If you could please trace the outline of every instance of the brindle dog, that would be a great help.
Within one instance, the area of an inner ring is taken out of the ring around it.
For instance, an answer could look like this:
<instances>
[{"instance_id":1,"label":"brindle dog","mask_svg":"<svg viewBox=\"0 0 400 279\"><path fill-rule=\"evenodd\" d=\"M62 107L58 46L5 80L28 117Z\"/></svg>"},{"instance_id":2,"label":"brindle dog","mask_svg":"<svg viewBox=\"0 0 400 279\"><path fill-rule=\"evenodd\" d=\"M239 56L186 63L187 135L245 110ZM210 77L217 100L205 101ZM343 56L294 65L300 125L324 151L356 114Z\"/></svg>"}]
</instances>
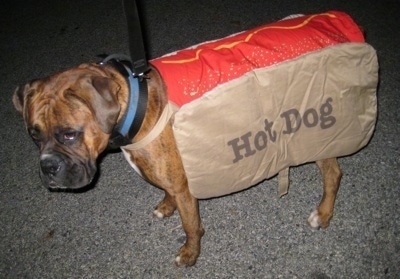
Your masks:
<instances>
[{"instance_id":1,"label":"brindle dog","mask_svg":"<svg viewBox=\"0 0 400 279\"><path fill-rule=\"evenodd\" d=\"M111 132L126 111L129 94L129 86L124 76L113 65L83 64L77 67L57 73L49 77L31 82L18 88L14 94L13 101L17 110L22 113L28 131L40 151L40 175L44 185L51 189L80 188L90 183L96 172L96 158L106 149ZM180 266L190 266L195 264L200 252L200 244L204 231L200 220L198 200L190 194L184 168L174 138L171 119L158 137L142 149L130 152L130 159L138 168L147 181L165 191L165 197L157 206L154 213L161 218L170 216L178 209L186 236L186 242L180 249L175 263ZM322 199L318 207L307 220L312 227L327 227L333 214L335 200L341 177L341 172L335 157L317 162L323 177L324 191ZM167 103L166 89L162 79L155 68L148 73L148 100L146 113L139 131L131 142L137 142L147 135L153 128Z\"/></svg>"}]
</instances>

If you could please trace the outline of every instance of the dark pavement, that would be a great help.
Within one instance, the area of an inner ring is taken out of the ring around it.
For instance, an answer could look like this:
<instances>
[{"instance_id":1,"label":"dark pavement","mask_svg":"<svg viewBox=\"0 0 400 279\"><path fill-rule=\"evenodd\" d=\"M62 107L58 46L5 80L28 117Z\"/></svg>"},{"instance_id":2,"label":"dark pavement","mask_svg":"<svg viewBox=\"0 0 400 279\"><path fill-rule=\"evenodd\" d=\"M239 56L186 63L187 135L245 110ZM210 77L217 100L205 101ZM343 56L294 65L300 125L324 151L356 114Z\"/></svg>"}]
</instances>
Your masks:
<instances>
[{"instance_id":1,"label":"dark pavement","mask_svg":"<svg viewBox=\"0 0 400 279\"><path fill-rule=\"evenodd\" d=\"M195 267L179 269L173 263L177 250L185 240L177 213L166 221L152 218L153 208L163 196L162 192L142 180L131 168L120 153L107 154L100 163L100 175L95 188L83 193L51 193L42 186L38 173L38 152L25 131L21 116L14 110L11 100L15 87L28 81L83 62L98 61L96 55L107 53L128 53L126 26L121 1L90 0L86 1L15 1L2 1L0 8L0 120L2 124L0 150L1 177L0 196L0 278L273 278L400 278L400 139L400 51L400 4L399 0L305 1L271 0L217 1L145 0L143 15L150 59L204 41L218 38L297 13L317 13L333 9L347 12L367 31L367 40L377 51L380 63L379 116L376 132L370 144L359 153L339 160L344 173L331 226L325 230L313 231L307 226L306 219L320 200L322 189L319 173L314 164L292 168L290 193L282 199L277 198L277 178L271 179L238 194L199 202L205 233L203 239L202 252Z\"/></svg>"}]
</instances>

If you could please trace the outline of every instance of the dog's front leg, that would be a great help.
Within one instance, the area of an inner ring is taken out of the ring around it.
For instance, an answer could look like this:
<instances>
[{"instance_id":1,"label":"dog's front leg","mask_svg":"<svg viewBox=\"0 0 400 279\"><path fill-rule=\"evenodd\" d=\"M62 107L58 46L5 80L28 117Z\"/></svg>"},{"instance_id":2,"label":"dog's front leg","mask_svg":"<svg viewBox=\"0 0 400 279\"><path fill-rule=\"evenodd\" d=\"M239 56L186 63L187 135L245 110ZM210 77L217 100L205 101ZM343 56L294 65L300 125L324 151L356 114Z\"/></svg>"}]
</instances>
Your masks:
<instances>
[{"instance_id":1,"label":"dog's front leg","mask_svg":"<svg viewBox=\"0 0 400 279\"><path fill-rule=\"evenodd\" d=\"M187 187L181 192L176 194L175 199L178 210L182 221L182 225L186 235L186 240L185 244L181 247L175 261L178 266L190 266L194 265L200 253L200 246L201 238L204 234L204 230L201 223L200 215L199 211L198 200L191 195Z\"/></svg>"},{"instance_id":2,"label":"dog's front leg","mask_svg":"<svg viewBox=\"0 0 400 279\"><path fill-rule=\"evenodd\" d=\"M181 247L175 260L177 266L190 266L194 265L200 253L200 244L204 231L201 222L199 210L198 200L191 195L183 165L173 137L171 128L168 126L157 142L156 140L146 151L137 151L132 158L135 160L135 163L141 166L141 174L151 183L164 190L165 194L164 198L155 208L154 215L159 218L170 217L177 208L180 215L183 229L186 235L186 239L185 244ZM167 150L164 146L168 146Z\"/></svg>"},{"instance_id":3,"label":"dog's front leg","mask_svg":"<svg viewBox=\"0 0 400 279\"><path fill-rule=\"evenodd\" d=\"M204 234L204 230L202 226L199 210L198 200L192 196L189 190L187 181L183 171L183 166L179 167L180 165L172 167L164 160L165 165L159 164L155 164L155 160L152 164L153 168L147 168L146 171L142 171L148 181L152 181L153 184L164 190L165 194L164 199L155 207L154 215L159 218L170 217L177 208L180 215L183 229L186 235L186 239L185 244L181 247L175 260L176 265L181 266L191 266L195 264L200 252L200 248L201 238ZM166 175L161 175L158 171L166 169L175 170L170 172L177 174L168 178L170 179L165 179ZM169 158L173 158L175 154L171 153Z\"/></svg>"},{"instance_id":4,"label":"dog's front leg","mask_svg":"<svg viewBox=\"0 0 400 279\"><path fill-rule=\"evenodd\" d=\"M139 169L141 174L145 179L165 192L164 198L156 207L153 214L159 218L170 217L177 208L180 215L183 229L186 235L186 239L185 244L181 247L175 260L177 266L191 266L195 264L200 252L200 244L204 231L201 222L198 201L190 192L186 175L179 151L176 144L171 125L167 125L160 135L152 142L144 148L137 150L131 150L131 160Z\"/></svg>"},{"instance_id":5,"label":"dog's front leg","mask_svg":"<svg viewBox=\"0 0 400 279\"><path fill-rule=\"evenodd\" d=\"M199 211L198 200L191 195L187 185L186 178L184 183L182 180L180 184L184 184L184 187L169 187L163 191L165 191L165 198L159 203L154 212L154 215L160 218L168 217L172 215L175 209L177 208L181 218L183 228L186 235L186 242L180 249L175 261L177 266L190 266L194 265L200 253L201 245L201 237L203 236L204 232L202 225Z\"/></svg>"}]
</instances>

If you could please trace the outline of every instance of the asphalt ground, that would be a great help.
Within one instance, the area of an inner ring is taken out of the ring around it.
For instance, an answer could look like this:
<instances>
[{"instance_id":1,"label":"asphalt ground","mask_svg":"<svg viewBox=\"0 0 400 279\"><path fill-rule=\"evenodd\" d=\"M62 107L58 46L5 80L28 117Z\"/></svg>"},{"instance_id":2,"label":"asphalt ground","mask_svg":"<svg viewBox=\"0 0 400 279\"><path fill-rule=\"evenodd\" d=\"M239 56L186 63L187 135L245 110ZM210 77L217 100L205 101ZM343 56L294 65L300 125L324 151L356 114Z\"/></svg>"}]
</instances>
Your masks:
<instances>
[{"instance_id":1,"label":"asphalt ground","mask_svg":"<svg viewBox=\"0 0 400 279\"><path fill-rule=\"evenodd\" d=\"M201 215L206 232L202 244L202 252L195 267L181 269L173 266L175 255L185 238L177 213L165 221L152 218L153 208L163 196L162 192L142 180L131 168L119 152L108 154L99 161L100 173L95 187L83 193L52 193L42 186L38 173L38 151L27 135L20 115L14 110L11 100L15 87L28 81L87 61L98 61L97 55L105 53L128 53L128 41L121 1L92 0L84 1L14 1L2 1L0 11L0 120L2 124L0 139L1 176L0 197L0 278L320 278L400 278L400 215L399 210L400 182L400 113L399 26L400 2L396 0L308 1L273 0L269 1L184 1L176 0L164 1L146 0L142 8L142 17L146 32L148 55L152 58L208 40L219 38L297 13L318 13L333 9L347 12L366 30L368 42L377 50L380 64L379 113L376 131L369 145L356 154L339 160L344 173L333 219L328 229L312 231L305 221L321 198L322 190L319 172L313 163L291 169L291 186L289 194L280 200L277 195L277 179L273 178L245 191L220 198L200 201Z\"/></svg>"}]
</instances>

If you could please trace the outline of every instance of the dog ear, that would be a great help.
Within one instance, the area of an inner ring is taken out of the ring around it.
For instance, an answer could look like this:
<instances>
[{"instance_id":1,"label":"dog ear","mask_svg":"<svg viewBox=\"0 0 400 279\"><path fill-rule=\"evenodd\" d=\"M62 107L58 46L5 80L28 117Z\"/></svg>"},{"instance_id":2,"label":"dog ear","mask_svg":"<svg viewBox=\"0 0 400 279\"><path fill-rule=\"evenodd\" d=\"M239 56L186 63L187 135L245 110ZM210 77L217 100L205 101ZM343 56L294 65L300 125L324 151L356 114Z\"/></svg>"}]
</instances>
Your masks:
<instances>
[{"instance_id":1,"label":"dog ear","mask_svg":"<svg viewBox=\"0 0 400 279\"><path fill-rule=\"evenodd\" d=\"M19 86L15 89L12 100L15 108L18 112L22 114L23 112L25 100L25 97L27 94L32 92L30 83L27 83L27 84Z\"/></svg>"},{"instance_id":2,"label":"dog ear","mask_svg":"<svg viewBox=\"0 0 400 279\"><path fill-rule=\"evenodd\" d=\"M17 111L23 115L24 115L24 111L27 101L36 91L37 86L36 79L34 79L27 83L28 84L18 86L15 90L14 93L12 100L13 100L14 106Z\"/></svg>"},{"instance_id":3,"label":"dog ear","mask_svg":"<svg viewBox=\"0 0 400 279\"><path fill-rule=\"evenodd\" d=\"M117 98L118 91L120 90L120 85L111 79L106 77L97 76L91 77L87 80L95 91L95 94L91 93L85 94L81 97L85 98L86 103L91 107L91 109L94 113L96 120L100 127L103 132L107 133L111 133L112 129L116 124L120 111L120 105Z\"/></svg>"}]
</instances>

